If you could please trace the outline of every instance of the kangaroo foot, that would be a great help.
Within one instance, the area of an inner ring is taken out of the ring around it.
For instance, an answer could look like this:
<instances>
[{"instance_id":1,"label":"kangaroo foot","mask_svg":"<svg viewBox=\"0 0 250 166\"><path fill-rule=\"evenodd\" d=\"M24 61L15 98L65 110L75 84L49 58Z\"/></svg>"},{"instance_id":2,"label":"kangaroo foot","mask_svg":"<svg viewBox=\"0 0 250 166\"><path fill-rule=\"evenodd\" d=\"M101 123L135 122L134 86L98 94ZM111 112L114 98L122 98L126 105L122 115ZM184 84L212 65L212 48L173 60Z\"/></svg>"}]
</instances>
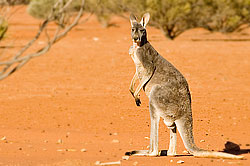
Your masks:
<instances>
[{"instance_id":1,"label":"kangaroo foot","mask_svg":"<svg viewBox=\"0 0 250 166\"><path fill-rule=\"evenodd\" d=\"M126 152L125 155L132 156L158 156L161 154L157 151L153 151L151 152L148 150L136 150L134 151Z\"/></svg>"},{"instance_id":2,"label":"kangaroo foot","mask_svg":"<svg viewBox=\"0 0 250 166\"><path fill-rule=\"evenodd\" d=\"M171 149L170 148L167 152L167 156L176 156L177 154L175 150Z\"/></svg>"}]
</instances>

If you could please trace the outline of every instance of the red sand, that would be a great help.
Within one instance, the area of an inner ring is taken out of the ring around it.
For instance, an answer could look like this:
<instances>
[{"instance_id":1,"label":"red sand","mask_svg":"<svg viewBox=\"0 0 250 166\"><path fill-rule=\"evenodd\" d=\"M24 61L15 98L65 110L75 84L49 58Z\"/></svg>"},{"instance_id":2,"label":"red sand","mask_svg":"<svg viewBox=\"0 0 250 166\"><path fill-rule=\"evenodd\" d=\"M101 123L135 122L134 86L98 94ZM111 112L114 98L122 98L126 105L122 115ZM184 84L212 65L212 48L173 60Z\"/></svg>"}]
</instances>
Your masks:
<instances>
[{"instance_id":1,"label":"red sand","mask_svg":"<svg viewBox=\"0 0 250 166\"><path fill-rule=\"evenodd\" d=\"M94 16L88 22L78 26L64 39L55 45L47 54L32 60L20 70L8 78L0 82L0 139L0 165L94 165L95 161L108 162L120 160L126 151L144 149L149 145L149 128L150 122L148 108L148 98L141 92L142 106L137 108L128 89L135 70L133 62L128 54L128 49L131 44L130 35L130 23L125 19L114 17L112 22L117 25L106 29L102 28ZM167 59L181 71L189 83L191 92L194 123L194 135L196 142L201 148L218 151L222 151L226 141L231 141L241 145L241 149L249 149L250 107L250 30L238 34L224 35L217 33L210 33L201 29L189 30L173 41L168 41L158 29L148 27L148 37L151 43L159 53ZM173 157L130 157L128 161L122 160L122 165L157 165L161 166L170 165L178 165L177 160L184 160L183 165L250 165L250 154L242 150L243 155L248 160L231 160L195 158L191 156ZM39 21L29 16L23 7L11 18L8 36L1 42L1 46L16 38L15 45L23 45L31 39L38 29ZM161 120L159 135L160 149L167 149L169 140L169 132ZM185 149L178 134L178 154L182 154ZM236 41L228 39L248 39L248 41ZM81 149L86 149L86 152L81 152ZM15 48L9 51L14 52ZM59 151L66 149L69 151Z\"/></svg>"}]
</instances>

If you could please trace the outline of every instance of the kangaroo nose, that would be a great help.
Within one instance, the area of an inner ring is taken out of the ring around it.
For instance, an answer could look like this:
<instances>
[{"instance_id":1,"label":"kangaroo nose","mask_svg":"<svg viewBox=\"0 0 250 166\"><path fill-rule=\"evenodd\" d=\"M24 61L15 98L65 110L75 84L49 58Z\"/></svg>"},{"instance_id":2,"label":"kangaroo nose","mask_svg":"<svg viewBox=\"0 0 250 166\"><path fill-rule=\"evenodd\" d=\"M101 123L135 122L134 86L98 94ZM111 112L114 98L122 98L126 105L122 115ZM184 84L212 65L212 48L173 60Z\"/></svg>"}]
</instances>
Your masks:
<instances>
[{"instance_id":1,"label":"kangaroo nose","mask_svg":"<svg viewBox=\"0 0 250 166\"><path fill-rule=\"evenodd\" d=\"M137 35L135 38L134 36L134 40L138 40L138 39Z\"/></svg>"}]
</instances>

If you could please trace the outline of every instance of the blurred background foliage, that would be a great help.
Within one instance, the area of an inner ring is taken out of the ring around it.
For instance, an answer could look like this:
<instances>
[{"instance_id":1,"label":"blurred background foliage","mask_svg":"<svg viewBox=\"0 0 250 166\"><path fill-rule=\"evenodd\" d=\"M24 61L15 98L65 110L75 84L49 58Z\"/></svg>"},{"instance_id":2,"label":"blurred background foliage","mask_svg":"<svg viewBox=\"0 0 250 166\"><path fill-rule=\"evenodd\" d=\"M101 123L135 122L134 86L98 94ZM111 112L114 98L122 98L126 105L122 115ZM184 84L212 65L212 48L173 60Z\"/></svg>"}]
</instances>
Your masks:
<instances>
[{"instance_id":1,"label":"blurred background foliage","mask_svg":"<svg viewBox=\"0 0 250 166\"><path fill-rule=\"evenodd\" d=\"M85 11L94 13L103 27L107 27L112 24L110 22L112 16L117 15L128 18L128 13L133 13L136 15L141 17L145 12L149 12L151 16L150 25L154 26L160 29L167 38L171 39L175 38L185 31L192 28L202 27L210 31L218 31L224 33L233 32L237 30L243 25L250 25L250 0L85 0ZM21 3L28 4L28 13L37 18L43 18L47 17L53 5L57 0L5 0L12 4L18 2L19 5ZM67 11L75 11L80 5L81 0L73 0L73 2ZM62 0L66 3L69 0Z\"/></svg>"}]
</instances>

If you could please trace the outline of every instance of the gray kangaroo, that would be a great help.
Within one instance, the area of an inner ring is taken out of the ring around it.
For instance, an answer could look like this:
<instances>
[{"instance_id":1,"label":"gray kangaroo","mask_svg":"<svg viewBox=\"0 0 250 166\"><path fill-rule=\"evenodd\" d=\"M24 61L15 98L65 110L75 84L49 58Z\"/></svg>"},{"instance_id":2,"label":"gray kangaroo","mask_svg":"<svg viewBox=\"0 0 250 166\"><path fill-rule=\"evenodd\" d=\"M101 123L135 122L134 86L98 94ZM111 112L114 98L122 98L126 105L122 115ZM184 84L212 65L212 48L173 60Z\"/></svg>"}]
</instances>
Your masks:
<instances>
[{"instance_id":1,"label":"gray kangaroo","mask_svg":"<svg viewBox=\"0 0 250 166\"><path fill-rule=\"evenodd\" d=\"M146 26L149 21L150 13L145 13L140 23L136 22L136 17L132 14L130 15L131 29L131 33L133 44L130 49L129 53L135 64L136 68L136 72L131 82L130 91L134 98L137 106L140 106L141 102L139 96L140 91L143 89L149 98L149 108L151 121L150 142L149 150L142 150L127 152L126 155L147 156L160 156L158 148L158 130L160 118L163 118L165 124L170 130L170 141L169 148L167 152L167 156L176 156L176 148L177 138L176 131L178 129L185 146L189 153L196 157L222 158L235 159L241 159L244 157L221 152L216 152L204 150L196 146L193 136L193 125L191 105L191 97L187 81L181 73L170 63L161 56L152 46L147 40ZM139 84L135 91L134 88L137 80L139 80Z\"/></svg>"}]
</instances>

